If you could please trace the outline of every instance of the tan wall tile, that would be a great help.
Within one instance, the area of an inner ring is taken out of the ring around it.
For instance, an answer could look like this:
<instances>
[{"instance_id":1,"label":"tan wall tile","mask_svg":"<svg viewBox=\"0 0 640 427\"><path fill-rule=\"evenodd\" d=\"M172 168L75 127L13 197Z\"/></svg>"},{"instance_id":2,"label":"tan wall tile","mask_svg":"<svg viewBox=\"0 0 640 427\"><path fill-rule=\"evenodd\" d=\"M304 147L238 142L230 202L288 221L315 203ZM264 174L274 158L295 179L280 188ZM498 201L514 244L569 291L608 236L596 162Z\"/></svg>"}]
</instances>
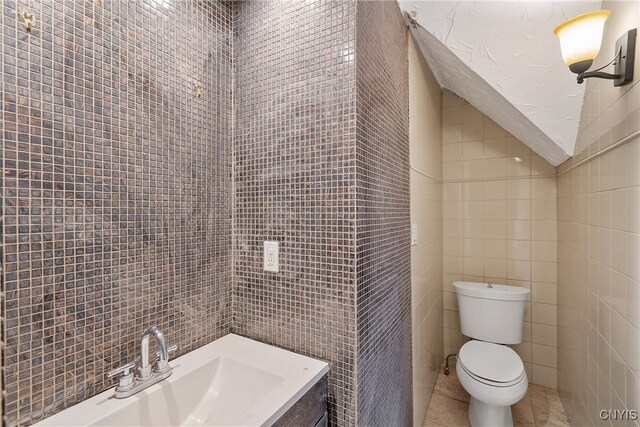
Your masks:
<instances>
[{"instance_id":1,"label":"tan wall tile","mask_svg":"<svg viewBox=\"0 0 640 427\"><path fill-rule=\"evenodd\" d=\"M448 160L443 163L443 204L442 209L444 242L443 275L443 296L445 312L445 352L457 351L465 339L460 334L456 295L450 283L455 280L488 281L532 288L531 279L536 282L526 307L523 343L516 347L528 367L530 381L555 385L557 335L549 333L548 328L554 328L557 321L556 308L556 214L557 210L555 168L531 153L529 148L511 136L494 122L487 119L470 104L454 102L455 96L446 91L444 97L450 100L450 105L443 108L443 114L449 114L443 133L443 150ZM532 350L533 339L532 324L535 328L537 362Z\"/></svg>"}]
</instances>

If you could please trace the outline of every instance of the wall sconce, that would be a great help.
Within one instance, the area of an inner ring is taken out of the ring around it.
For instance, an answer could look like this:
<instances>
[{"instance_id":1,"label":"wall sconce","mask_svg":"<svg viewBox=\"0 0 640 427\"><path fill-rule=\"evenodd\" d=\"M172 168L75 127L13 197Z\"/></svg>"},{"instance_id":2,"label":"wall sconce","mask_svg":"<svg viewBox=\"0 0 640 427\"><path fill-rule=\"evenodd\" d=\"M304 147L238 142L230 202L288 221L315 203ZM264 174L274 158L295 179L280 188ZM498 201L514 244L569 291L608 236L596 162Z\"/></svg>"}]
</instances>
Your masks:
<instances>
[{"instance_id":1,"label":"wall sconce","mask_svg":"<svg viewBox=\"0 0 640 427\"><path fill-rule=\"evenodd\" d=\"M633 82L633 73L635 54L635 42L637 29L629 30L616 41L616 55L613 60L603 67L592 71L588 71L600 50L605 22L612 12L605 10L597 10L592 12L579 15L557 26L554 30L560 41L561 51L563 59L571 71L577 74L577 81L579 85L587 78L600 78L614 80L614 86L621 86ZM613 64L615 72L612 74L600 71Z\"/></svg>"}]
</instances>

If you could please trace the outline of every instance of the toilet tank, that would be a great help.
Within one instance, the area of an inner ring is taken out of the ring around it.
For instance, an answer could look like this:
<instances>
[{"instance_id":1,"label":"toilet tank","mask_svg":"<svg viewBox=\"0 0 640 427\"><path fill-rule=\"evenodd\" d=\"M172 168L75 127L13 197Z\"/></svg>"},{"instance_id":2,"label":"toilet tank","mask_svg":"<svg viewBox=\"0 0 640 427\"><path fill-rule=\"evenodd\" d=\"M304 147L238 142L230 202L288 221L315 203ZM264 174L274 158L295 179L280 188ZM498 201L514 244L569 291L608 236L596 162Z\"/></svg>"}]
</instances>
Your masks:
<instances>
[{"instance_id":1,"label":"toilet tank","mask_svg":"<svg viewBox=\"0 0 640 427\"><path fill-rule=\"evenodd\" d=\"M454 282L453 285L456 290L462 334L471 338L501 344L516 344L522 342L522 336L525 308L529 290L525 288L498 284L492 284L471 282Z\"/></svg>"}]
</instances>

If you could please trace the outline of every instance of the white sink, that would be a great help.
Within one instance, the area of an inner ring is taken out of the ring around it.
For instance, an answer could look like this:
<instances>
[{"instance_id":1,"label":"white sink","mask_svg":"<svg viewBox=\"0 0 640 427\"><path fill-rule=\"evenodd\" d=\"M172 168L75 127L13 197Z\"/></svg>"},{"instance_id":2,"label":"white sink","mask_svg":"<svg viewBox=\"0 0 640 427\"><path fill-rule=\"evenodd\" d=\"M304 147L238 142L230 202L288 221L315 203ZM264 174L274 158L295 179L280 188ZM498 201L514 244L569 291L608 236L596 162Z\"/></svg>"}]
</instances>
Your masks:
<instances>
[{"instance_id":1,"label":"white sink","mask_svg":"<svg viewBox=\"0 0 640 427\"><path fill-rule=\"evenodd\" d=\"M133 396L123 399L112 398L113 388L40 422L37 426L267 426L274 423L328 371L327 363L286 351L233 334L230 334L170 362L173 369L172 376L153 386Z\"/></svg>"}]
</instances>

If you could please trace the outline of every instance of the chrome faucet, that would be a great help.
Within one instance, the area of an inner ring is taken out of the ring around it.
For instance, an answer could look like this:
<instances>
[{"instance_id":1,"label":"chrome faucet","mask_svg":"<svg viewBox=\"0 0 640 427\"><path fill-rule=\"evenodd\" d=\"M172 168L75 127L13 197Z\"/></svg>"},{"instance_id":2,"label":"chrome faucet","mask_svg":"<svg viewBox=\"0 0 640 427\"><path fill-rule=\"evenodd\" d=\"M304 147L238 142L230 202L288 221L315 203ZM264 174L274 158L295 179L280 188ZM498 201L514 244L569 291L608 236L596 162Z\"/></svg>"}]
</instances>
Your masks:
<instances>
[{"instance_id":1,"label":"chrome faucet","mask_svg":"<svg viewBox=\"0 0 640 427\"><path fill-rule=\"evenodd\" d=\"M164 335L160 330L160 329L154 326L155 327L150 327L143 333L140 344L141 352L141 360L138 377L141 380L146 380L152 376L152 368L149 362L149 337L153 336L157 343L159 350L158 355L160 356L156 366L156 372L164 372L167 368L170 369L168 365L168 359L169 359L166 341Z\"/></svg>"},{"instance_id":2,"label":"chrome faucet","mask_svg":"<svg viewBox=\"0 0 640 427\"><path fill-rule=\"evenodd\" d=\"M128 363L111 371L107 374L107 378L112 378L118 375L122 374L118 385L115 389L114 394L114 398L124 398L135 394L168 377L172 374L172 369L168 362L169 360L169 354L178 350L176 345L168 347L164 335L156 326L145 329L140 342L141 353L140 356L136 357L133 363ZM159 349L154 360L156 366L151 366L149 358L149 336L153 336L157 343ZM134 377L136 362L140 362L138 368L138 375Z\"/></svg>"}]
</instances>

